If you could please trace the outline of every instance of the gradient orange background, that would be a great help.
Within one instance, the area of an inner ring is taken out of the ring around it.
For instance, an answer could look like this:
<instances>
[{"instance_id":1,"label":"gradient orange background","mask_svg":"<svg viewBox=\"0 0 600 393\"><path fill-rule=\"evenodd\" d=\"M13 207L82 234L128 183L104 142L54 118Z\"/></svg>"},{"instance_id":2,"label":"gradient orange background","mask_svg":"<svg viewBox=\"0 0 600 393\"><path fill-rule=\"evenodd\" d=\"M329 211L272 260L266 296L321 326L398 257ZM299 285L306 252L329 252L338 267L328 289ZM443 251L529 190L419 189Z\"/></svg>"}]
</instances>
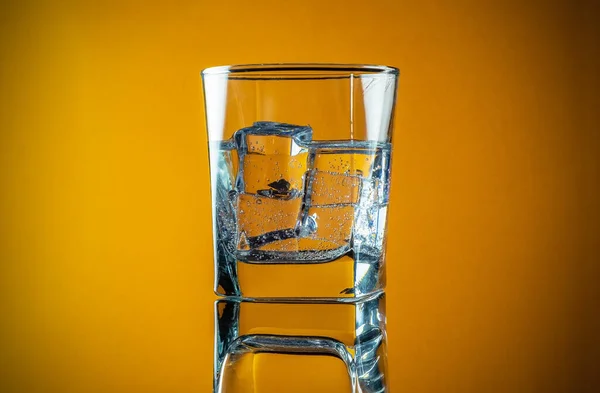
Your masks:
<instances>
[{"instance_id":1,"label":"gradient orange background","mask_svg":"<svg viewBox=\"0 0 600 393\"><path fill-rule=\"evenodd\" d=\"M74 392L211 392L213 315L211 231L206 142L198 70L220 64L268 62L364 62L396 65L402 70L397 112L388 276L389 375L393 392L591 392L600 390L598 324L599 196L598 8L592 2L550 1L236 1L90 1L2 2L0 13L1 48L0 79L0 281L1 287L0 392Z\"/></svg>"}]
</instances>

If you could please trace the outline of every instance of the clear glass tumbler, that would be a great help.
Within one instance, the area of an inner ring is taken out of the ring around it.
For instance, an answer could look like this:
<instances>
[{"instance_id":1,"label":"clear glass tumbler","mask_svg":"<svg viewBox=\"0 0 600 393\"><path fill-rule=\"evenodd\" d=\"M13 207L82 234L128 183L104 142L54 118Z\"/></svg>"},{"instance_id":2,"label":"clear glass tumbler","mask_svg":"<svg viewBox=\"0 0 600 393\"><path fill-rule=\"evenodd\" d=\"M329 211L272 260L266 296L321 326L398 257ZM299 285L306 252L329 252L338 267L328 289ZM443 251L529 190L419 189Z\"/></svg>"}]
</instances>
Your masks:
<instances>
[{"instance_id":1,"label":"clear glass tumbler","mask_svg":"<svg viewBox=\"0 0 600 393\"><path fill-rule=\"evenodd\" d=\"M389 197L394 108L399 72L393 67L365 65L309 64L265 64L216 67L202 71L209 145L215 270L215 293L220 296L215 305L215 355L214 392L386 392L385 309L384 305L386 221Z\"/></svg>"}]
</instances>

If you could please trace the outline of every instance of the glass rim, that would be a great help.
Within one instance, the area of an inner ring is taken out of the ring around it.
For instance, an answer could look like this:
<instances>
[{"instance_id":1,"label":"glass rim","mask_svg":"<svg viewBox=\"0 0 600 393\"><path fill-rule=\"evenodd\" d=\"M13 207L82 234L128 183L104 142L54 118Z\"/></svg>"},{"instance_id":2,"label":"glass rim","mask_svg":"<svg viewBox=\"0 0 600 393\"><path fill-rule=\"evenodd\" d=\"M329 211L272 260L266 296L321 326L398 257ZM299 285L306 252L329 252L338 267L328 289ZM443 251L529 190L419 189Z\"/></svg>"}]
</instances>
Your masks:
<instances>
[{"instance_id":1,"label":"glass rim","mask_svg":"<svg viewBox=\"0 0 600 393\"><path fill-rule=\"evenodd\" d=\"M226 76L230 79L259 80L288 79L300 79L304 80L319 79L335 79L368 76L370 77L382 75L393 76L397 77L400 72L398 68L391 66L367 64L320 63L265 63L263 64L246 64L215 66L204 69L201 73L202 77L215 76Z\"/></svg>"}]
</instances>

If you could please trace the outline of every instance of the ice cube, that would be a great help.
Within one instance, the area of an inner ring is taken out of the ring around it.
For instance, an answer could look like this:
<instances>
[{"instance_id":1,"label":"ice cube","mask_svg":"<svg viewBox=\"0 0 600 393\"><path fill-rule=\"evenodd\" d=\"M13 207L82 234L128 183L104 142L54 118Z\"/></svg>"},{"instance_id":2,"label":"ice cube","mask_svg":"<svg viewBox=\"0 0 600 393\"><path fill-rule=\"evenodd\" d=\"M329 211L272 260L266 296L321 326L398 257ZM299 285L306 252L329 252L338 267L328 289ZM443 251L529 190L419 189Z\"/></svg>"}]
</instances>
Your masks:
<instances>
[{"instance_id":1,"label":"ice cube","mask_svg":"<svg viewBox=\"0 0 600 393\"><path fill-rule=\"evenodd\" d=\"M338 148L322 148L316 149L313 170L310 180L310 205L315 206L345 204L358 204L365 179L371 177L371 173L376 156L376 149L363 147L359 148L346 145Z\"/></svg>"},{"instance_id":2,"label":"ice cube","mask_svg":"<svg viewBox=\"0 0 600 393\"><path fill-rule=\"evenodd\" d=\"M304 215L306 217L314 216L317 223L317 228L310 237L329 242L336 247L348 245L352 236L354 216L362 194L368 191L363 189L370 176L375 158L375 150L368 147L357 147L347 143L343 145L322 147L322 145L315 149L308 184L308 190Z\"/></svg>"},{"instance_id":3,"label":"ice cube","mask_svg":"<svg viewBox=\"0 0 600 393\"><path fill-rule=\"evenodd\" d=\"M306 146L313 136L311 127L271 122L257 122L252 126L238 130L233 137L239 156L239 168L236 181L237 192L254 194L283 199L290 199L303 193L304 176L307 169L308 150Z\"/></svg>"},{"instance_id":4,"label":"ice cube","mask_svg":"<svg viewBox=\"0 0 600 393\"><path fill-rule=\"evenodd\" d=\"M238 130L233 138L238 154L239 163L236 178L236 193L237 243L238 257L247 258L250 251L273 247L298 237L297 224L303 202L305 175L308 163L308 144L313 136L311 127L271 122L256 122L252 126ZM250 253L260 260L261 256L256 253Z\"/></svg>"}]
</instances>

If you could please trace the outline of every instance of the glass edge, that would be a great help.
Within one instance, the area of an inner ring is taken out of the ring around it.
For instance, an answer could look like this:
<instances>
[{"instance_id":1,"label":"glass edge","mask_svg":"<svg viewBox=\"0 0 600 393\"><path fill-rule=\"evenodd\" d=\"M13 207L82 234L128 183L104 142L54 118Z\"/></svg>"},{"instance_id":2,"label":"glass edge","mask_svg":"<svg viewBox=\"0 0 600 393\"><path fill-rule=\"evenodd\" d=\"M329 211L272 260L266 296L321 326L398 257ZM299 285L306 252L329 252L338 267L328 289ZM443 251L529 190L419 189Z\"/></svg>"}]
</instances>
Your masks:
<instances>
[{"instance_id":1,"label":"glass edge","mask_svg":"<svg viewBox=\"0 0 600 393\"><path fill-rule=\"evenodd\" d=\"M334 63L263 63L261 64L242 64L215 66L206 68L201 70L200 75L203 77L217 75L227 75L239 73L250 72L273 71L273 69L278 67L291 70L296 68L310 70L324 68L328 68L331 70L319 70L326 72L340 70L346 71L349 69L354 69L358 72L362 70L368 72L372 72L372 75L378 75L382 74L399 76L400 72L399 68L393 66L372 64Z\"/></svg>"}]
</instances>

